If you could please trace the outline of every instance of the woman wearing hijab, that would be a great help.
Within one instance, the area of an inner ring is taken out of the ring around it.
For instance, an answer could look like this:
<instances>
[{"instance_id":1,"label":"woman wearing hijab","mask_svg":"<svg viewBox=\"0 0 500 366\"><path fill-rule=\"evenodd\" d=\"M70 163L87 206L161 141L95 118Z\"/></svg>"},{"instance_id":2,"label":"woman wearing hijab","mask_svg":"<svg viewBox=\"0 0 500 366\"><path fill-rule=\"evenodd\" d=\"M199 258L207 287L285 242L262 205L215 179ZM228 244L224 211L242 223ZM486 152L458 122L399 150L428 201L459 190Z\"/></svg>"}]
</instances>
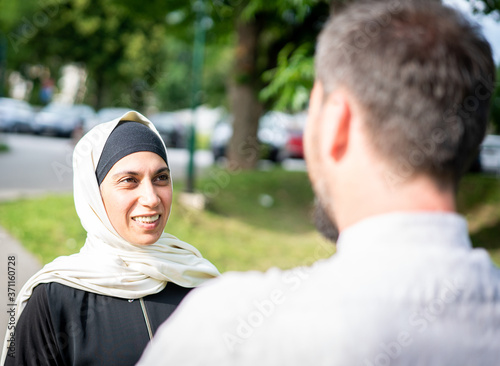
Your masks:
<instances>
[{"instance_id":1,"label":"woman wearing hijab","mask_svg":"<svg viewBox=\"0 0 500 366\"><path fill-rule=\"evenodd\" d=\"M74 181L74 196L76 211L87 234L86 242L79 253L55 259L36 274L23 286L16 301L16 331L8 330L2 353L1 365L134 365L159 326L173 311L190 289L219 274L216 268L200 254L198 250L164 231L171 210L172 186L165 145L151 122L137 112L129 112L120 118L97 126L84 136L76 146L73 157Z\"/></svg>"}]
</instances>

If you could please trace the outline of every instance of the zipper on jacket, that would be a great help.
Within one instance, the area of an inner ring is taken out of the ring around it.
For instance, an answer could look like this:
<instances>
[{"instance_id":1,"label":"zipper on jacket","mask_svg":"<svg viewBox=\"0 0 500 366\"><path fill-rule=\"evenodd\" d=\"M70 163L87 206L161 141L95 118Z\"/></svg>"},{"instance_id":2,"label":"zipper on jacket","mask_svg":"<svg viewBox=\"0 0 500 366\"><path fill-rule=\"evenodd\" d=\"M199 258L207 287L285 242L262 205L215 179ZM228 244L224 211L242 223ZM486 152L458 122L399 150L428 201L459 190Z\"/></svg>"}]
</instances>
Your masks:
<instances>
[{"instance_id":1,"label":"zipper on jacket","mask_svg":"<svg viewBox=\"0 0 500 366\"><path fill-rule=\"evenodd\" d=\"M140 302L142 310L146 324L148 332L149 337L150 341L153 337L153 335L149 319L146 309L146 307L143 298L140 298Z\"/></svg>"}]
</instances>

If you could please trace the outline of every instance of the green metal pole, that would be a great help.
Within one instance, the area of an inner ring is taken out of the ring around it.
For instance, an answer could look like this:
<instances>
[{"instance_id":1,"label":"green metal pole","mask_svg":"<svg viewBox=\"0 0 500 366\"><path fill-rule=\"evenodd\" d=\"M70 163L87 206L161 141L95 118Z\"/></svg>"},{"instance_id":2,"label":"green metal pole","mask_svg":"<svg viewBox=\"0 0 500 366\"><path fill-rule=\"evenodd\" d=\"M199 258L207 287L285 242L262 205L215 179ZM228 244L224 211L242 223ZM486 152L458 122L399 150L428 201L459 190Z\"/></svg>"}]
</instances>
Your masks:
<instances>
[{"instance_id":1,"label":"green metal pole","mask_svg":"<svg viewBox=\"0 0 500 366\"><path fill-rule=\"evenodd\" d=\"M4 97L5 83L6 74L7 58L7 44L5 35L1 31L0 34L0 97Z\"/></svg>"},{"instance_id":2,"label":"green metal pole","mask_svg":"<svg viewBox=\"0 0 500 366\"><path fill-rule=\"evenodd\" d=\"M189 161L188 166L186 190L191 193L194 192L195 180L195 174L194 157L196 146L196 109L201 103L201 84L204 58L205 36L205 28L203 22L205 15L205 5L203 0L197 0L193 6L195 13L196 11L195 34L193 52L192 75L192 103L191 107L192 115L189 138Z\"/></svg>"}]
</instances>

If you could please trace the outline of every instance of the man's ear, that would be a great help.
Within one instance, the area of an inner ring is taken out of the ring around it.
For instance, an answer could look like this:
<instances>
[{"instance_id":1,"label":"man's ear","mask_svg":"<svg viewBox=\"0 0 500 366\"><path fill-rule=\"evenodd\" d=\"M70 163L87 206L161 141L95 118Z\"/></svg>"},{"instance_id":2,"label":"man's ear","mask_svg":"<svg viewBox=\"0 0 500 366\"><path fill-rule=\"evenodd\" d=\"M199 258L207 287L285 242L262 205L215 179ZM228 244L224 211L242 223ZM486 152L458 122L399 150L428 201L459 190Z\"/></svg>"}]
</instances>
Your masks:
<instances>
[{"instance_id":1,"label":"man's ear","mask_svg":"<svg viewBox=\"0 0 500 366\"><path fill-rule=\"evenodd\" d=\"M324 94L322 83L315 80L313 88L310 95L308 115L308 120L316 121L321 110L323 102Z\"/></svg>"},{"instance_id":2,"label":"man's ear","mask_svg":"<svg viewBox=\"0 0 500 366\"><path fill-rule=\"evenodd\" d=\"M350 141L352 124L351 117L352 119L351 108L348 96L340 89L329 94L326 98L324 105L324 109L325 117L331 126L329 129L327 138L329 141L329 155L336 161L340 160L344 155L347 150Z\"/></svg>"}]
</instances>

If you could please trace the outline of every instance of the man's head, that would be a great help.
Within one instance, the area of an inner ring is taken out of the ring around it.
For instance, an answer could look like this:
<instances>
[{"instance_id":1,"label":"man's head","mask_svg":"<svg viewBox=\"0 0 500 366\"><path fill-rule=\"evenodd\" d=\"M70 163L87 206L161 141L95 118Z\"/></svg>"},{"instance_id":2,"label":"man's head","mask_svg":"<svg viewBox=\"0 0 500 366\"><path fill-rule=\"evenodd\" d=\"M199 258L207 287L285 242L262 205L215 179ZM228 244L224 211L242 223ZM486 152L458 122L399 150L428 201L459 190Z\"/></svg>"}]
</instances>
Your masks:
<instances>
[{"instance_id":1,"label":"man's head","mask_svg":"<svg viewBox=\"0 0 500 366\"><path fill-rule=\"evenodd\" d=\"M311 169L311 179L322 204L332 217L331 199L335 200L339 197L331 197L329 185L337 183L320 177L327 168L337 169L342 164L367 164L362 153L369 154L385 165L378 170L386 185L400 186L424 177L442 191L455 189L460 178L477 152L486 130L490 97L494 88L494 65L489 44L484 39L477 28L464 19L460 14L436 1L382 1L356 2L331 18L320 35L316 55L316 85L311 97L311 109L306 134L306 157ZM364 150L349 150L343 143L352 142L352 129L362 133L356 141L365 145ZM329 142L324 138L325 134L338 136ZM349 172L361 172L363 168L359 167ZM324 164L329 158L334 165ZM345 155L350 158L348 163L344 161Z\"/></svg>"}]
</instances>

